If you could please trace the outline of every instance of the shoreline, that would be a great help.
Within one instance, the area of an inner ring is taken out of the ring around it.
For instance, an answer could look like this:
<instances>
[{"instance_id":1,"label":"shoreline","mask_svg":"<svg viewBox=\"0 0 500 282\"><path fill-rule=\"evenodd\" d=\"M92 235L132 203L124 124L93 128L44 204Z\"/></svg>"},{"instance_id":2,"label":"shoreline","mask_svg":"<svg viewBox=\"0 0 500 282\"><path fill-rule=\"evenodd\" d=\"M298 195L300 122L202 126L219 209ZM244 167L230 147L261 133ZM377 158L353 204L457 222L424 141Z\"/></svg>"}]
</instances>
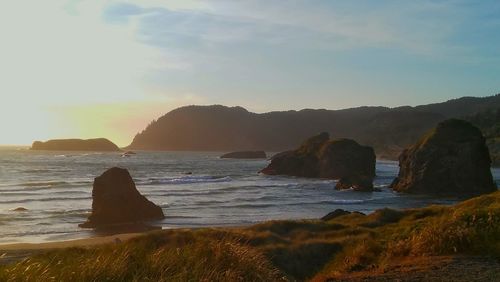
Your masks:
<instances>
[{"instance_id":1,"label":"shoreline","mask_svg":"<svg viewBox=\"0 0 500 282\"><path fill-rule=\"evenodd\" d=\"M184 278L180 280L202 280L208 276L214 280L224 280L228 273L236 273L233 277L248 277L257 273L261 280L277 281L279 277L294 281L366 281L391 281L402 277L401 281L443 281L447 278L458 281L496 281L499 271L498 250L492 247L498 243L498 216L500 191L464 200L452 206L435 205L413 209L382 209L366 215L353 212L316 220L274 220L258 223L249 227L195 228L180 228L163 230L154 232L128 233L64 241L29 244L23 243L0 245L0 281L22 277L67 280L104 280L108 277L119 277L123 280L139 280L150 277ZM487 224L471 224L472 214L475 222L491 222Z\"/></svg>"},{"instance_id":2,"label":"shoreline","mask_svg":"<svg viewBox=\"0 0 500 282\"><path fill-rule=\"evenodd\" d=\"M50 242L30 243L14 243L0 244L0 265L5 265L19 261L36 254L47 251L59 249L74 248L86 248L115 243L121 243L148 233L149 232L138 232L134 233L126 233L111 235L91 237L87 238L66 240Z\"/></svg>"},{"instance_id":3,"label":"shoreline","mask_svg":"<svg viewBox=\"0 0 500 282\"><path fill-rule=\"evenodd\" d=\"M124 241L134 238L143 234L147 234L147 232L137 232L133 233L125 233L112 235L98 236L86 238L65 240L48 242L32 243L14 243L0 244L0 252L7 251L30 250L45 250L62 248L73 247L85 247L99 245L109 243L113 243L117 239Z\"/></svg>"}]
</instances>

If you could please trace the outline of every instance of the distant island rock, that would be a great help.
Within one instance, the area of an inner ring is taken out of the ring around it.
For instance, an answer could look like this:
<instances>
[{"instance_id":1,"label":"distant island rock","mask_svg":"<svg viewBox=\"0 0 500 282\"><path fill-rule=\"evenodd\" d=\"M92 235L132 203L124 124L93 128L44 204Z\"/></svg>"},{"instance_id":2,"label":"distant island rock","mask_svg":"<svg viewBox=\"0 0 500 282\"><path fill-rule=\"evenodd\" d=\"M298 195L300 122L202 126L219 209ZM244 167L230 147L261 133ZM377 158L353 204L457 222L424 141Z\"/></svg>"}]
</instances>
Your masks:
<instances>
[{"instance_id":1,"label":"distant island rock","mask_svg":"<svg viewBox=\"0 0 500 282\"><path fill-rule=\"evenodd\" d=\"M94 139L58 139L46 141L47 142L35 141L32 145L31 150L40 150L63 151L120 151L120 148L112 142L107 139L103 138L98 138Z\"/></svg>"},{"instance_id":2,"label":"distant island rock","mask_svg":"<svg viewBox=\"0 0 500 282\"><path fill-rule=\"evenodd\" d=\"M307 139L298 149L290 151L283 152L274 156L268 166L261 170L261 173L271 175L286 175L304 177L316 178L339 179L335 189L347 189L352 188L358 191L373 191L373 180L375 176L375 167L376 157L373 148L366 146L362 146L353 140L347 139L334 139L330 140L329 134L325 132Z\"/></svg>"},{"instance_id":3,"label":"distant island rock","mask_svg":"<svg viewBox=\"0 0 500 282\"><path fill-rule=\"evenodd\" d=\"M233 152L222 155L220 158L241 159L264 159L268 157L264 151L235 151L237 152Z\"/></svg>"},{"instance_id":4,"label":"distant island rock","mask_svg":"<svg viewBox=\"0 0 500 282\"><path fill-rule=\"evenodd\" d=\"M398 176L391 185L394 191L418 194L448 195L455 196L473 196L496 191L497 187L493 180L490 168L491 161L484 138L480 130L468 122L457 119L451 119L439 123L437 127L426 134L415 144L404 150L399 159L400 172Z\"/></svg>"},{"instance_id":5,"label":"distant island rock","mask_svg":"<svg viewBox=\"0 0 500 282\"><path fill-rule=\"evenodd\" d=\"M19 212L23 212L28 211L28 209L23 207L19 207L12 209L12 211Z\"/></svg>"},{"instance_id":6,"label":"distant island rock","mask_svg":"<svg viewBox=\"0 0 500 282\"><path fill-rule=\"evenodd\" d=\"M267 152L277 152L293 149L300 145L300 141L320 132L329 132L332 138L348 138L374 148L378 158L396 160L403 149L414 143L419 137L442 121L451 118L467 118L477 115L481 116L470 121L482 130L497 129L488 141L493 159L497 159L500 166L500 150L493 150L500 142L500 120L494 116L481 114L500 108L500 94L488 97L464 97L439 103L411 107L405 106L392 108L366 106L340 110L310 109L256 113L252 113L241 107L228 107L220 105L202 106L186 106L175 109L153 121L141 132L136 135L126 150L174 150L197 151L216 151L263 150ZM488 117L487 123L483 117Z\"/></svg>"},{"instance_id":7,"label":"distant island rock","mask_svg":"<svg viewBox=\"0 0 500 282\"><path fill-rule=\"evenodd\" d=\"M117 167L113 167L105 172L94 180L92 195L93 200L92 205L92 212L87 221L79 226L86 228L94 228L120 224L137 223L145 221L163 219L164 215L162 209L147 199L139 193L132 178L127 170Z\"/></svg>"}]
</instances>

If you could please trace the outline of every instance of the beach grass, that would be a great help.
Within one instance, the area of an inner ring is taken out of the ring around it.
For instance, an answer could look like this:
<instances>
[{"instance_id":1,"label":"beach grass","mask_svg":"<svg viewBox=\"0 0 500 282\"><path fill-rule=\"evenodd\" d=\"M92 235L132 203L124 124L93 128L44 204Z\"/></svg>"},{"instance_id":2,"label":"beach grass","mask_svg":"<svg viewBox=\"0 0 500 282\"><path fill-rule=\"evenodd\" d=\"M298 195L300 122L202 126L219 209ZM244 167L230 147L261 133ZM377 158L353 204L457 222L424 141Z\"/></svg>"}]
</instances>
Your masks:
<instances>
[{"instance_id":1,"label":"beach grass","mask_svg":"<svg viewBox=\"0 0 500 282\"><path fill-rule=\"evenodd\" d=\"M315 220L301 220L271 221L244 228L210 228L191 230L182 229L158 231L117 244L109 244L98 247L61 249L40 254L0 268L0 281L200 281L302 281L306 280L323 281L341 274L382 269L393 262L413 258L444 255L470 255L500 258L500 191L469 200L453 206L431 206L426 208L402 210L382 209L368 215L353 213L335 218L329 221Z\"/></svg>"}]
</instances>

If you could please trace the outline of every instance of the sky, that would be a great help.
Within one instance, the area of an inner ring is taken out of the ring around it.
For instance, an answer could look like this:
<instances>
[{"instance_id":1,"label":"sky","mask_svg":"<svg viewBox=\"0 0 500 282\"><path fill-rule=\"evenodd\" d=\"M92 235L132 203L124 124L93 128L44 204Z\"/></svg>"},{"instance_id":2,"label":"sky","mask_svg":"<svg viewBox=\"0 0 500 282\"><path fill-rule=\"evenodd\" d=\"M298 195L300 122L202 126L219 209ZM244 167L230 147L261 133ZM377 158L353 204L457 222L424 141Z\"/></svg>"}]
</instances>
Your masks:
<instances>
[{"instance_id":1,"label":"sky","mask_svg":"<svg viewBox=\"0 0 500 282\"><path fill-rule=\"evenodd\" d=\"M37 139L106 137L121 146L129 145L134 135L153 120L177 107L190 104L242 106L253 112L310 108L338 109L366 105L396 106L425 104L465 96L489 96L500 92L500 0L469 1L407 0L302 0L247 0L243 1L225 0L145 0L137 1L91 0L0 1L0 144L30 144Z\"/></svg>"}]
</instances>

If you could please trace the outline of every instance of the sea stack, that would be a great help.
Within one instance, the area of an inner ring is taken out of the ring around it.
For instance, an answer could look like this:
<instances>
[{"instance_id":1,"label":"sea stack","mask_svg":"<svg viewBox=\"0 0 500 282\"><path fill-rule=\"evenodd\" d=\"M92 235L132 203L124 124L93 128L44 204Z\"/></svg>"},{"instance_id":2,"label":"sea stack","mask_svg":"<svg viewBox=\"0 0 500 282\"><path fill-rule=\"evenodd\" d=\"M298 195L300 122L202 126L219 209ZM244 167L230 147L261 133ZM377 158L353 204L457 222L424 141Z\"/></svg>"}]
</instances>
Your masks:
<instances>
[{"instance_id":1,"label":"sea stack","mask_svg":"<svg viewBox=\"0 0 500 282\"><path fill-rule=\"evenodd\" d=\"M488 193L498 190L493 180L490 168L491 162L485 139L479 129L466 121L455 119L449 119L438 124L436 128L427 133L415 144L404 150L399 157L399 164L400 168L398 177L391 183L391 188L399 192L466 197Z\"/></svg>"},{"instance_id":2,"label":"sea stack","mask_svg":"<svg viewBox=\"0 0 500 282\"><path fill-rule=\"evenodd\" d=\"M97 138L93 139L58 139L50 140L45 142L37 141L33 142L31 150L40 150L63 151L120 151L119 147L115 144L109 140L105 138Z\"/></svg>"},{"instance_id":3,"label":"sea stack","mask_svg":"<svg viewBox=\"0 0 500 282\"><path fill-rule=\"evenodd\" d=\"M138 191L132 178L127 170L117 167L113 167L105 172L94 180L92 195L93 200L92 205L92 212L87 221L79 226L86 228L94 228L120 224L137 223L144 221L163 219L164 215L161 208L145 198Z\"/></svg>"},{"instance_id":4,"label":"sea stack","mask_svg":"<svg viewBox=\"0 0 500 282\"><path fill-rule=\"evenodd\" d=\"M284 152L278 154L273 157L270 164L260 172L269 175L288 175L293 176L317 178L339 179L335 189L347 189L352 188L358 191L373 191L373 180L375 176L375 167L376 157L373 148L361 145L353 140L347 139L334 139L330 140L328 133L325 132L307 139L298 149Z\"/></svg>"},{"instance_id":5,"label":"sea stack","mask_svg":"<svg viewBox=\"0 0 500 282\"><path fill-rule=\"evenodd\" d=\"M220 156L220 158L239 159L266 159L267 157L266 153L263 151L238 151L236 152L231 152Z\"/></svg>"}]
</instances>

